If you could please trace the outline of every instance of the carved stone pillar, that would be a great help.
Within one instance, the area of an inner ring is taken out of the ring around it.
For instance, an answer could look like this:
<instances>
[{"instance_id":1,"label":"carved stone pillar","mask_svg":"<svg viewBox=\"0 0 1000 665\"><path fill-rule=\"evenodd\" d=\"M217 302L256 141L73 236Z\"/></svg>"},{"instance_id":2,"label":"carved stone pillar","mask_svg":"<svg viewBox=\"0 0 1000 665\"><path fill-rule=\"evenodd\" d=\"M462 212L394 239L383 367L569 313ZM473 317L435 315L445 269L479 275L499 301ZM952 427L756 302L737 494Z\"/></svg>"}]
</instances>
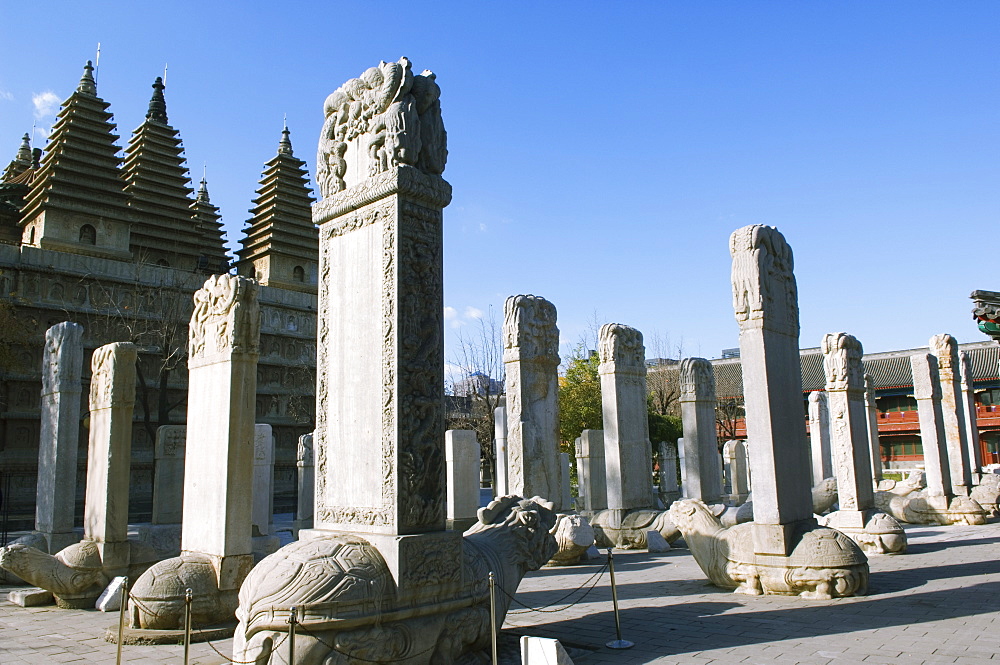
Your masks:
<instances>
[{"instance_id":1,"label":"carved stone pillar","mask_svg":"<svg viewBox=\"0 0 1000 665\"><path fill-rule=\"evenodd\" d=\"M296 532L302 529L308 529L313 527L314 504L314 457L313 434L306 434L299 437L298 441L296 462L298 478L297 507L295 525Z\"/></svg>"},{"instance_id":2,"label":"carved stone pillar","mask_svg":"<svg viewBox=\"0 0 1000 665\"><path fill-rule=\"evenodd\" d=\"M959 352L959 358L961 406L966 417L964 421L968 448L968 458L973 484L979 484L982 476L983 457L980 441L973 383L973 371L971 357L966 352Z\"/></svg>"},{"instance_id":3,"label":"carved stone pillar","mask_svg":"<svg viewBox=\"0 0 1000 665\"><path fill-rule=\"evenodd\" d=\"M936 502L938 508L947 510L952 494L951 474L949 464L949 454L944 434L940 403L941 387L937 361L933 354L916 354L910 357L911 371L913 381L914 395L917 405L927 487L924 493L929 497L943 497L942 501Z\"/></svg>"},{"instance_id":4,"label":"carved stone pillar","mask_svg":"<svg viewBox=\"0 0 1000 665\"><path fill-rule=\"evenodd\" d=\"M776 228L760 225L751 225L737 230L731 235L732 279L735 315L740 327L740 343L747 430L754 501L754 543L757 554L787 556L794 545L794 535L804 523L813 523L809 465L809 449L806 444L802 413L802 394L798 340L799 334L797 295L791 248Z\"/></svg>"},{"instance_id":5,"label":"carved stone pillar","mask_svg":"<svg viewBox=\"0 0 1000 665\"><path fill-rule=\"evenodd\" d=\"M474 523L479 505L480 447L474 430L446 430L445 437L447 472L447 519L449 527L463 531Z\"/></svg>"},{"instance_id":6,"label":"carved stone pillar","mask_svg":"<svg viewBox=\"0 0 1000 665\"><path fill-rule=\"evenodd\" d=\"M607 509L606 463L605 458L603 431L586 429L581 432L581 436L575 442L575 453L577 460L578 483L583 500L583 509L590 512Z\"/></svg>"},{"instance_id":7,"label":"carved stone pillar","mask_svg":"<svg viewBox=\"0 0 1000 665\"><path fill-rule=\"evenodd\" d=\"M830 434L839 501L838 522L833 526L863 528L866 520L865 511L872 509L874 500L867 414L864 401L863 351L861 343L854 337L845 333L832 333L824 336L821 344L829 405Z\"/></svg>"},{"instance_id":8,"label":"carved stone pillar","mask_svg":"<svg viewBox=\"0 0 1000 665\"><path fill-rule=\"evenodd\" d=\"M876 394L871 377L865 374L864 380L865 384L864 399L867 416L867 429L873 480L876 484L883 479L881 449L878 430L878 413L876 401Z\"/></svg>"},{"instance_id":9,"label":"carved stone pillar","mask_svg":"<svg viewBox=\"0 0 1000 665\"><path fill-rule=\"evenodd\" d=\"M561 475L559 469L558 397L558 332L555 306L543 298L531 295L517 295L506 299L503 332L507 419L507 440L509 487L510 493L526 497L540 496L553 503L557 511L572 508L561 504Z\"/></svg>"},{"instance_id":10,"label":"carved stone pillar","mask_svg":"<svg viewBox=\"0 0 1000 665\"><path fill-rule=\"evenodd\" d=\"M628 510L655 507L652 486L651 445L649 441L647 412L646 369L642 334L636 329L620 324L604 324L599 333L600 374L603 413L608 509L617 512L619 518Z\"/></svg>"},{"instance_id":11,"label":"carved stone pillar","mask_svg":"<svg viewBox=\"0 0 1000 665\"><path fill-rule=\"evenodd\" d=\"M246 278L227 275L214 275L195 294L189 333L189 383L182 547L183 552L206 555L212 561L220 591L236 591L252 565L251 528L254 451L254 428L257 362L259 355L260 319L257 282Z\"/></svg>"},{"instance_id":12,"label":"carved stone pillar","mask_svg":"<svg viewBox=\"0 0 1000 665\"><path fill-rule=\"evenodd\" d=\"M461 534L445 531L446 471L444 431L442 210L451 200L451 186L442 178L447 152L437 84L432 73L413 74L406 58L396 63L383 63L339 88L325 102L326 119L320 136L317 172L321 200L313 206L313 220L320 228L316 428L314 434L316 461L314 530L301 532L301 538L321 538L330 531L356 533L374 545L386 561L401 597L431 589L442 593L461 584Z\"/></svg>"},{"instance_id":13,"label":"carved stone pillar","mask_svg":"<svg viewBox=\"0 0 1000 665\"><path fill-rule=\"evenodd\" d=\"M157 525L180 524L182 519L185 447L186 439L186 425L164 425L157 428L154 455L155 464L153 486L152 523Z\"/></svg>"},{"instance_id":14,"label":"carved stone pillar","mask_svg":"<svg viewBox=\"0 0 1000 665\"><path fill-rule=\"evenodd\" d=\"M660 466L659 471L659 495L664 507L668 507L674 501L680 497L678 481L678 458L676 446L672 446L667 442L660 442L659 449Z\"/></svg>"},{"instance_id":15,"label":"carved stone pillar","mask_svg":"<svg viewBox=\"0 0 1000 665\"><path fill-rule=\"evenodd\" d=\"M719 453L716 423L716 405L715 378L711 363L704 358L685 358L680 363L680 399L685 445L686 484L684 488L684 498L700 499L708 503L718 502L722 496L722 460Z\"/></svg>"},{"instance_id":16,"label":"carved stone pillar","mask_svg":"<svg viewBox=\"0 0 1000 665\"><path fill-rule=\"evenodd\" d=\"M46 330L43 361L36 513L36 530L46 538L49 553L56 553L78 539L73 532L76 495L78 450L80 431L81 378L83 359L83 327L76 323L62 322Z\"/></svg>"},{"instance_id":17,"label":"carved stone pillar","mask_svg":"<svg viewBox=\"0 0 1000 665\"><path fill-rule=\"evenodd\" d=\"M495 408L494 413L494 442L495 460L494 493L495 497L502 497L510 494L507 445L507 424L506 407L502 405Z\"/></svg>"},{"instance_id":18,"label":"carved stone pillar","mask_svg":"<svg viewBox=\"0 0 1000 665\"><path fill-rule=\"evenodd\" d=\"M810 447L812 462L812 481L813 485L820 483L824 478L833 477L834 473L833 469L832 452L830 444L829 415L828 396L824 391L813 391L809 393L808 403Z\"/></svg>"},{"instance_id":19,"label":"carved stone pillar","mask_svg":"<svg viewBox=\"0 0 1000 665\"><path fill-rule=\"evenodd\" d=\"M725 443L723 449L724 470L728 495L727 500L734 505L740 505L746 501L749 494L749 484L746 445L742 440L730 440Z\"/></svg>"},{"instance_id":20,"label":"carved stone pillar","mask_svg":"<svg viewBox=\"0 0 1000 665\"><path fill-rule=\"evenodd\" d=\"M95 350L92 359L92 374L90 390L90 420L87 481L84 520L84 539L97 542L104 570L111 576L125 574L129 563L128 526L128 510L131 458L132 424L135 394L137 346L124 342L105 345Z\"/></svg>"},{"instance_id":21,"label":"carved stone pillar","mask_svg":"<svg viewBox=\"0 0 1000 665\"><path fill-rule=\"evenodd\" d=\"M939 370L941 396L940 401L943 430L947 447L953 494L960 496L969 496L972 485L972 479L969 461L969 447L966 437L965 420L967 416L961 397L958 348L954 337L947 334L940 334L932 337L929 343L931 353L936 356Z\"/></svg>"}]
</instances>

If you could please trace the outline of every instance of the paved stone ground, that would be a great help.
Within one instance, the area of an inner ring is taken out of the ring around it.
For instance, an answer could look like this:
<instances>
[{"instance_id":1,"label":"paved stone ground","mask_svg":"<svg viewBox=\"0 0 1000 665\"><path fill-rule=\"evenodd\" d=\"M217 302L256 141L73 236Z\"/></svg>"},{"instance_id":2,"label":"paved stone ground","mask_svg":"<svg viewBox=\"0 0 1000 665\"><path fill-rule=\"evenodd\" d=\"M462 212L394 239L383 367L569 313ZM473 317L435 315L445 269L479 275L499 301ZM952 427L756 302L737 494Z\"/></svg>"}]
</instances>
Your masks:
<instances>
[{"instance_id":1,"label":"paved stone ground","mask_svg":"<svg viewBox=\"0 0 1000 665\"><path fill-rule=\"evenodd\" d=\"M1000 523L977 527L908 527L910 555L871 559L870 596L830 601L812 601L782 597L746 597L710 587L688 552L679 548L665 554L622 552L615 557L623 636L637 645L627 651L614 651L602 645L615 637L609 578L605 573L582 602L555 613L520 612L514 603L504 631L558 638L570 647L578 665L660 663L708 664L751 663L784 664L1000 663ZM17 607L6 601L6 588L0 588L0 663L115 663L116 646L102 641L103 630L116 622L116 616L99 612ZM568 568L542 570L527 576L516 598L531 607L549 606L580 586L602 567L600 562ZM123 663L182 663L182 646L124 646ZM192 645L191 664L214 665L228 662L206 644ZM215 644L223 654L230 654L231 639ZM578 597L578 593L555 606L560 608Z\"/></svg>"}]
</instances>

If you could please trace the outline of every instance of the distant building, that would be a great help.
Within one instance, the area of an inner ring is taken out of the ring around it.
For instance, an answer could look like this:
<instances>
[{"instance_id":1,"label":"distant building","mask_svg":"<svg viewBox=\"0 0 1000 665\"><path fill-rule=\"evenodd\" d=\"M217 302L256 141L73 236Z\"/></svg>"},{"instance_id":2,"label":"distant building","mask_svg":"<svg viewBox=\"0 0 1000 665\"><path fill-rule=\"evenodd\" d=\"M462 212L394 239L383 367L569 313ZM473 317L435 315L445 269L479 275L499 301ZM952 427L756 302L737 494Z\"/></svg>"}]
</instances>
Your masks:
<instances>
[{"instance_id":1,"label":"distant building","mask_svg":"<svg viewBox=\"0 0 1000 665\"><path fill-rule=\"evenodd\" d=\"M453 395L457 397L464 397L494 395L501 395L504 391L504 387L503 383L481 372L474 372L463 379L455 383L453 390Z\"/></svg>"}]
</instances>

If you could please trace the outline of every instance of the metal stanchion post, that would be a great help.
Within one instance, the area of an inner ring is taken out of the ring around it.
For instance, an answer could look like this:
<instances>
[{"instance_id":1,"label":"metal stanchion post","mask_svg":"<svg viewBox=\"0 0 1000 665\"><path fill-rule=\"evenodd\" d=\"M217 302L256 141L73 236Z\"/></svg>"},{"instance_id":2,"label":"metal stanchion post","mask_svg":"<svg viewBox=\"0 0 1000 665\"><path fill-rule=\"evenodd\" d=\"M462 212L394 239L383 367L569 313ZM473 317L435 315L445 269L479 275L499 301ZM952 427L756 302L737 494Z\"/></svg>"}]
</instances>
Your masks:
<instances>
[{"instance_id":1,"label":"metal stanchion post","mask_svg":"<svg viewBox=\"0 0 1000 665\"><path fill-rule=\"evenodd\" d=\"M117 646L116 665L120 665L122 648L125 617L127 609L128 587L128 577L124 577L120 595L120 605L119 620L117 640Z\"/></svg>"},{"instance_id":2,"label":"metal stanchion post","mask_svg":"<svg viewBox=\"0 0 1000 665\"><path fill-rule=\"evenodd\" d=\"M294 665L295 661L294 656L295 630L297 619L297 608L294 606L290 608L290 613L288 622L289 624L289 647L288 662L290 665Z\"/></svg>"},{"instance_id":3,"label":"metal stanchion post","mask_svg":"<svg viewBox=\"0 0 1000 665\"><path fill-rule=\"evenodd\" d=\"M498 658L496 609L495 586L495 580L494 573L490 570L489 575L490 609L491 645L492 661L492 665L498 665Z\"/></svg>"},{"instance_id":4,"label":"metal stanchion post","mask_svg":"<svg viewBox=\"0 0 1000 665\"><path fill-rule=\"evenodd\" d=\"M621 627L618 604L612 548L608 548L608 561L610 576L617 639L606 643L607 647L613 649L627 649L633 647L634 643L622 639Z\"/></svg>"},{"instance_id":5,"label":"metal stanchion post","mask_svg":"<svg viewBox=\"0 0 1000 665\"><path fill-rule=\"evenodd\" d=\"M191 636L192 599L193 599L192 589L187 588L185 592L185 608L184 639L184 665L188 665L189 661L189 651Z\"/></svg>"}]
</instances>

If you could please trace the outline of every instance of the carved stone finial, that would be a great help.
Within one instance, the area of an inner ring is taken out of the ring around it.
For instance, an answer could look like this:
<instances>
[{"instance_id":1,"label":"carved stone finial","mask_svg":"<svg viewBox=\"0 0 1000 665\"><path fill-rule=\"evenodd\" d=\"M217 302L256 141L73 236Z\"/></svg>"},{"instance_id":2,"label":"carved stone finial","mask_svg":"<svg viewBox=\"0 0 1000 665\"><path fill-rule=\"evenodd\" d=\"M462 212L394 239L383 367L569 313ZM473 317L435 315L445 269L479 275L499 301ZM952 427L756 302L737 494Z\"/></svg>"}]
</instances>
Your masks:
<instances>
[{"instance_id":1,"label":"carved stone finial","mask_svg":"<svg viewBox=\"0 0 1000 665\"><path fill-rule=\"evenodd\" d=\"M92 61L88 60L84 67L84 71L77 89L77 92L96 96L97 92L96 83L93 76L94 67L93 66Z\"/></svg>"},{"instance_id":2,"label":"carved stone finial","mask_svg":"<svg viewBox=\"0 0 1000 665\"><path fill-rule=\"evenodd\" d=\"M765 328L790 335L798 335L799 330L796 281L793 272L793 259L792 250L781 233L776 228L762 225L750 225L734 231L730 239L730 252L733 259L731 276L735 317L742 328Z\"/></svg>"},{"instance_id":3,"label":"carved stone finial","mask_svg":"<svg viewBox=\"0 0 1000 665\"><path fill-rule=\"evenodd\" d=\"M22 142L19 148L16 159L22 161L26 164L29 164L32 156L30 142L30 135L26 132L22 138Z\"/></svg>"},{"instance_id":4,"label":"carved stone finial","mask_svg":"<svg viewBox=\"0 0 1000 665\"><path fill-rule=\"evenodd\" d=\"M163 93L165 86L161 77L157 77L152 85L154 91L149 104L146 116L147 119L165 124L168 122L165 99Z\"/></svg>"},{"instance_id":5,"label":"carved stone finial","mask_svg":"<svg viewBox=\"0 0 1000 665\"><path fill-rule=\"evenodd\" d=\"M285 126L282 132L282 137L279 143L278 154L281 155L293 156L292 146L290 140L290 130Z\"/></svg>"},{"instance_id":6,"label":"carved stone finial","mask_svg":"<svg viewBox=\"0 0 1000 665\"><path fill-rule=\"evenodd\" d=\"M207 357L230 353L255 355L259 353L260 317L257 282L249 278L224 274L210 276L202 288L194 294L194 307L189 328L189 363L203 361Z\"/></svg>"},{"instance_id":7,"label":"carved stone finial","mask_svg":"<svg viewBox=\"0 0 1000 665\"><path fill-rule=\"evenodd\" d=\"M823 338L821 348L824 355L823 363L826 380L826 390L844 390L861 391L865 390L863 366L862 362L863 350L861 343L853 336L842 332L826 334Z\"/></svg>"},{"instance_id":8,"label":"carved stone finial","mask_svg":"<svg viewBox=\"0 0 1000 665\"><path fill-rule=\"evenodd\" d=\"M958 346L957 341L951 334L939 334L931 337L929 343L931 353L937 357L942 381L951 380L956 376L958 361Z\"/></svg>"},{"instance_id":9,"label":"carved stone finial","mask_svg":"<svg viewBox=\"0 0 1000 665\"><path fill-rule=\"evenodd\" d=\"M559 336L556 324L557 314L555 306L544 298L532 295L518 295L509 297L505 302L503 331L504 347L504 361L547 360L557 365L559 361L558 350Z\"/></svg>"},{"instance_id":10,"label":"carved stone finial","mask_svg":"<svg viewBox=\"0 0 1000 665\"><path fill-rule=\"evenodd\" d=\"M92 357L92 369L90 397L90 410L121 406L126 407L133 406L135 399L135 366L138 349L134 344L127 342L119 342L105 345L95 350Z\"/></svg>"},{"instance_id":11,"label":"carved stone finial","mask_svg":"<svg viewBox=\"0 0 1000 665\"><path fill-rule=\"evenodd\" d=\"M209 193L207 187L207 181L205 177L203 177L200 182L199 189L198 187L196 198L197 201L203 203L210 203Z\"/></svg>"},{"instance_id":12,"label":"carved stone finial","mask_svg":"<svg viewBox=\"0 0 1000 665\"><path fill-rule=\"evenodd\" d=\"M703 358L686 358L681 361L680 368L680 391L682 400L712 401L716 400L715 385L715 377L711 362Z\"/></svg>"},{"instance_id":13,"label":"carved stone finial","mask_svg":"<svg viewBox=\"0 0 1000 665\"><path fill-rule=\"evenodd\" d=\"M602 326L599 332L599 353L601 366L608 366L613 363L614 371L630 370L640 370L645 373L645 352L642 333L636 329L622 324L610 323Z\"/></svg>"}]
</instances>

